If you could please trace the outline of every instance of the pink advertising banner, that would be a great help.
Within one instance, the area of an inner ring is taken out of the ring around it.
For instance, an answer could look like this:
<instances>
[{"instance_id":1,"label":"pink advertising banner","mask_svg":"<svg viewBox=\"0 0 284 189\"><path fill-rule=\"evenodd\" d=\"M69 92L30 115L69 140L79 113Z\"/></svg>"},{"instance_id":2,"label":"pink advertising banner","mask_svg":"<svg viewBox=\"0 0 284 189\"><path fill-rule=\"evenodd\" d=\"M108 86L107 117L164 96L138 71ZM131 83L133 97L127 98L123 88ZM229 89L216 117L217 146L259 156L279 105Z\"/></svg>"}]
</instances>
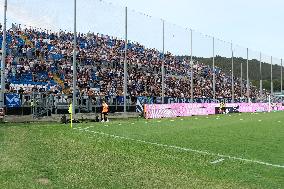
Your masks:
<instances>
[{"instance_id":1,"label":"pink advertising banner","mask_svg":"<svg viewBox=\"0 0 284 189\"><path fill-rule=\"evenodd\" d=\"M146 119L161 118L177 117L181 117L197 115L211 115L216 114L216 108L219 108L220 104L218 103L174 103L172 104L145 104L145 111L144 109ZM268 112L269 110L269 104L267 103L227 103L226 106L227 107L235 108L236 109L240 112L244 113L249 112ZM280 103L276 104L274 104L270 106L270 110L275 110L282 111L284 110L284 106Z\"/></svg>"}]
</instances>

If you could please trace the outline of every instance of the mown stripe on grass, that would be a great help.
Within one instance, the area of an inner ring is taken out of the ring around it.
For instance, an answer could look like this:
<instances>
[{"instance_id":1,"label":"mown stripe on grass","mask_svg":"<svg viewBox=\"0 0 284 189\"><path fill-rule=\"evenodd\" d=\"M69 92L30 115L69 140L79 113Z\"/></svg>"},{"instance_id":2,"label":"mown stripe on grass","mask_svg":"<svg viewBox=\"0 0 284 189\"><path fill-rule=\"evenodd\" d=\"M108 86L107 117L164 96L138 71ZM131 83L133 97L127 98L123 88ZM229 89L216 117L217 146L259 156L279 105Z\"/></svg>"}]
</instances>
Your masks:
<instances>
[{"instance_id":1,"label":"mown stripe on grass","mask_svg":"<svg viewBox=\"0 0 284 189\"><path fill-rule=\"evenodd\" d=\"M91 131L84 129L80 128L76 130L88 132L95 134L98 134L104 136L106 136L118 139L129 140L139 143L141 143L158 146L167 148L176 149L178 150L192 152L205 155L216 156L221 158L225 158L235 160L246 162L263 165L267 166L280 168L284 168L284 165L282 165L274 164L257 160L252 160L244 158L236 157L228 155L218 154L220 153L214 153L206 151L198 150L190 148L181 147L173 145L162 144L154 142L144 141L146 140L135 139L127 137L120 136L112 134L105 133L103 132Z\"/></svg>"}]
</instances>

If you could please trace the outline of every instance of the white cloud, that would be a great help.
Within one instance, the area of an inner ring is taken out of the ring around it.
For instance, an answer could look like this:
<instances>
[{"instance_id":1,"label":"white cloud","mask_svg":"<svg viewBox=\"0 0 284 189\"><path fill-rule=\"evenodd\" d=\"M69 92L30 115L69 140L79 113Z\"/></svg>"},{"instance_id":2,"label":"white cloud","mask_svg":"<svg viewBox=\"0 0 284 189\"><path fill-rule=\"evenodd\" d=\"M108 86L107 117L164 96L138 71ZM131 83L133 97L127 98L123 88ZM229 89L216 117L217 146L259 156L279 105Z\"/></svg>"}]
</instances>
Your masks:
<instances>
[{"instance_id":1,"label":"white cloud","mask_svg":"<svg viewBox=\"0 0 284 189\"><path fill-rule=\"evenodd\" d=\"M8 24L12 22L17 22L15 23L19 24L36 27L41 28L50 29L54 29L55 27L54 20L51 16L47 15L36 16L36 14L33 14L33 11L29 10L27 7L22 4L10 2L8 0L7 16L7 20ZM2 14L4 10L3 6L0 6L0 10ZM0 0L0 5L4 5L4 0ZM3 21L3 15L0 15L1 21L2 23Z\"/></svg>"}]
</instances>

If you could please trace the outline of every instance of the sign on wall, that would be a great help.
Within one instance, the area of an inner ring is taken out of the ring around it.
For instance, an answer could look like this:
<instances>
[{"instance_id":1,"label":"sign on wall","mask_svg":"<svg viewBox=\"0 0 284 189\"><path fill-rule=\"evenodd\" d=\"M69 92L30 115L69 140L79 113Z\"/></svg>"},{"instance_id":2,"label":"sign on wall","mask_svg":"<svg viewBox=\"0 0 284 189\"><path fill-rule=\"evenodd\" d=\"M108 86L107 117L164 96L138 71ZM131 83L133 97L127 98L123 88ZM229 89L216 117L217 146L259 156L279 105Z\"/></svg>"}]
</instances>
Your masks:
<instances>
[{"instance_id":1,"label":"sign on wall","mask_svg":"<svg viewBox=\"0 0 284 189\"><path fill-rule=\"evenodd\" d=\"M5 94L5 101L6 107L21 107L21 103L20 94Z\"/></svg>"}]
</instances>

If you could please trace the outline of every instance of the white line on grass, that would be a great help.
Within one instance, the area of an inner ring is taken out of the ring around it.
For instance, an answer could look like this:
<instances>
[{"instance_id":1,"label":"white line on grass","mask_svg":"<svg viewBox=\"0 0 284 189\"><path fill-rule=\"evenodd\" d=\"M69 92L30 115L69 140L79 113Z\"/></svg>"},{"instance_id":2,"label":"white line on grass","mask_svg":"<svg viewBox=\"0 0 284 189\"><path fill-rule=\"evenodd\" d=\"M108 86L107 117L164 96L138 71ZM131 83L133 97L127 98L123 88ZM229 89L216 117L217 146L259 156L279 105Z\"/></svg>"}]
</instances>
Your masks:
<instances>
[{"instance_id":1,"label":"white line on grass","mask_svg":"<svg viewBox=\"0 0 284 189\"><path fill-rule=\"evenodd\" d=\"M175 149L183 151L192 152L205 155L216 156L221 158L225 158L229 159L236 160L258 164L274 167L280 168L284 168L284 165L279 165L265 162L257 160L253 160L242 158L232 156L228 155L218 154L220 153L214 153L206 151L198 150L190 148L181 147L172 145L169 145L152 142L147 141L143 140L136 139L120 136L106 133L102 132L93 131L88 131L92 133L102 135L119 139L129 140L134 141L140 143L148 144L162 147Z\"/></svg>"},{"instance_id":2,"label":"white line on grass","mask_svg":"<svg viewBox=\"0 0 284 189\"><path fill-rule=\"evenodd\" d=\"M225 159L222 158L211 162L211 164L214 164L219 163L225 160Z\"/></svg>"}]
</instances>

